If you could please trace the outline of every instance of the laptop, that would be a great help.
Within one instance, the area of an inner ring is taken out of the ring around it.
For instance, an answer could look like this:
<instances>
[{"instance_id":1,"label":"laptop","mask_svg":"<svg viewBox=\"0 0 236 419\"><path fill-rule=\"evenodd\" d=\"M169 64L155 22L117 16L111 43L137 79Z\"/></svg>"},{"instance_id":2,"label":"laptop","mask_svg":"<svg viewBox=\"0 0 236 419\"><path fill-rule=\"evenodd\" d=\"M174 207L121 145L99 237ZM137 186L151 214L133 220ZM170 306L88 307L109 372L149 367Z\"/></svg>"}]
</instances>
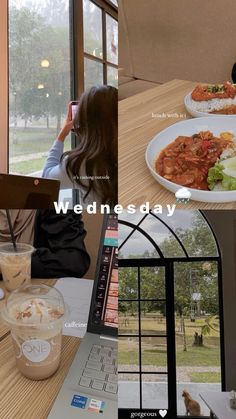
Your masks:
<instances>
[{"instance_id":1,"label":"laptop","mask_svg":"<svg viewBox=\"0 0 236 419\"><path fill-rule=\"evenodd\" d=\"M116 214L106 214L104 219L98 256L96 273L94 283L87 330L77 353L70 368L67 376L56 399L52 409L48 417L50 419L72 419L74 418L95 419L97 413L101 419L115 419L118 415L117 382L117 353L118 345L117 341L118 325L118 219Z\"/></svg>"},{"instance_id":2,"label":"laptop","mask_svg":"<svg viewBox=\"0 0 236 419\"><path fill-rule=\"evenodd\" d=\"M58 200L58 196L60 187L60 182L57 180L48 179L17 175L5 174L0 174L0 209L7 209L9 208L14 209L47 209L54 208L53 202Z\"/></svg>"}]
</instances>

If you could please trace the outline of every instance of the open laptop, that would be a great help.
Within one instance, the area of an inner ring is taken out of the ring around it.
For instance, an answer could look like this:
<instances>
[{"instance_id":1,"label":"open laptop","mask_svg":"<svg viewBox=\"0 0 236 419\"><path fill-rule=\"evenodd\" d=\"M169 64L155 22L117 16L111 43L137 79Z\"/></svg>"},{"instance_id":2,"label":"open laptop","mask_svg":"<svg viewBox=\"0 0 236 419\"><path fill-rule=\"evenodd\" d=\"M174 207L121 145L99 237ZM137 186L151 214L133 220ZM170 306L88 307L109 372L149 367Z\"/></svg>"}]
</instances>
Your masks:
<instances>
[{"instance_id":1,"label":"open laptop","mask_svg":"<svg viewBox=\"0 0 236 419\"><path fill-rule=\"evenodd\" d=\"M99 251L98 256L96 274L93 289L87 331L84 337L66 378L58 395L51 411L48 417L50 419L66 419L74 418L95 419L97 412L102 419L115 419L118 415L117 388L117 351L118 313L118 224L117 215L105 215L104 220Z\"/></svg>"},{"instance_id":2,"label":"open laptop","mask_svg":"<svg viewBox=\"0 0 236 419\"><path fill-rule=\"evenodd\" d=\"M58 196L60 187L60 182L57 180L48 179L17 175L4 174L0 174L0 209L7 209L9 208L14 209L45 209L54 208L53 202L58 200Z\"/></svg>"}]
</instances>

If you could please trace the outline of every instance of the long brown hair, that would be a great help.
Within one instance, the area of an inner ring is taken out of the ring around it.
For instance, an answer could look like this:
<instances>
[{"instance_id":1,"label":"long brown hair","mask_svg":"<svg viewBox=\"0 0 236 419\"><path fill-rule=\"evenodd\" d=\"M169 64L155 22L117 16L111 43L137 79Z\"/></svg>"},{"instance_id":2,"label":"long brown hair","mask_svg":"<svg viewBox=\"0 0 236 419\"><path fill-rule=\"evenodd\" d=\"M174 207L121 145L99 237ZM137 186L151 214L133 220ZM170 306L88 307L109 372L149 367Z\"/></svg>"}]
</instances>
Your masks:
<instances>
[{"instance_id":1,"label":"long brown hair","mask_svg":"<svg viewBox=\"0 0 236 419\"><path fill-rule=\"evenodd\" d=\"M92 190L99 195L103 204L108 203L113 206L117 203L118 163L118 92L116 88L112 86L94 86L86 91L80 98L78 110L73 122L75 131L79 138L79 143L76 148L63 154L62 158L67 157L66 162L66 169L68 176L80 186L86 190L85 199ZM84 183L80 176L80 171L82 163L85 171L86 183Z\"/></svg>"}]
</instances>

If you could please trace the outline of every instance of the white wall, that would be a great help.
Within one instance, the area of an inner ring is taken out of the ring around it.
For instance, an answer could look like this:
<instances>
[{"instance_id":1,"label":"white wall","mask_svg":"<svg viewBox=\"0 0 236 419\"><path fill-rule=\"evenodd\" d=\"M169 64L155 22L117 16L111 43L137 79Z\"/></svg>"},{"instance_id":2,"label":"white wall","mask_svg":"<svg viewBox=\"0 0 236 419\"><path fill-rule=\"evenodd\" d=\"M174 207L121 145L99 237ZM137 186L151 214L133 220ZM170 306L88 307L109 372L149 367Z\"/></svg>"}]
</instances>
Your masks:
<instances>
[{"instance_id":1,"label":"white wall","mask_svg":"<svg viewBox=\"0 0 236 419\"><path fill-rule=\"evenodd\" d=\"M222 253L223 271L223 293L224 315L225 347L226 380L227 391L228 390L236 389L236 211L226 210L219 211L215 210L203 211L214 230Z\"/></svg>"},{"instance_id":2,"label":"white wall","mask_svg":"<svg viewBox=\"0 0 236 419\"><path fill-rule=\"evenodd\" d=\"M8 60L7 56L8 52L7 43L7 20L8 16L7 11L7 0L0 0L0 172L7 172L7 151L8 129Z\"/></svg>"}]
</instances>

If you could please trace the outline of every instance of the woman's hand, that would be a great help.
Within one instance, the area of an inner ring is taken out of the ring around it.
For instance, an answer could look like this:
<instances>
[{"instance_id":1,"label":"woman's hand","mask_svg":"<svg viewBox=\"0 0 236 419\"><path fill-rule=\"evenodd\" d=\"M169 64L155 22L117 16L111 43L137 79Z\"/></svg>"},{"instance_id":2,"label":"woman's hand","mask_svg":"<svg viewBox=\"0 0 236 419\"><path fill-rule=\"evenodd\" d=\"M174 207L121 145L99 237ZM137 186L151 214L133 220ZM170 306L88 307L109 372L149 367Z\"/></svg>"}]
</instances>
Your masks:
<instances>
[{"instance_id":1,"label":"woman's hand","mask_svg":"<svg viewBox=\"0 0 236 419\"><path fill-rule=\"evenodd\" d=\"M73 128L72 111L72 102L70 102L68 108L66 119L64 125L61 130L58 136L58 140L64 142L65 139L70 132Z\"/></svg>"}]
</instances>

